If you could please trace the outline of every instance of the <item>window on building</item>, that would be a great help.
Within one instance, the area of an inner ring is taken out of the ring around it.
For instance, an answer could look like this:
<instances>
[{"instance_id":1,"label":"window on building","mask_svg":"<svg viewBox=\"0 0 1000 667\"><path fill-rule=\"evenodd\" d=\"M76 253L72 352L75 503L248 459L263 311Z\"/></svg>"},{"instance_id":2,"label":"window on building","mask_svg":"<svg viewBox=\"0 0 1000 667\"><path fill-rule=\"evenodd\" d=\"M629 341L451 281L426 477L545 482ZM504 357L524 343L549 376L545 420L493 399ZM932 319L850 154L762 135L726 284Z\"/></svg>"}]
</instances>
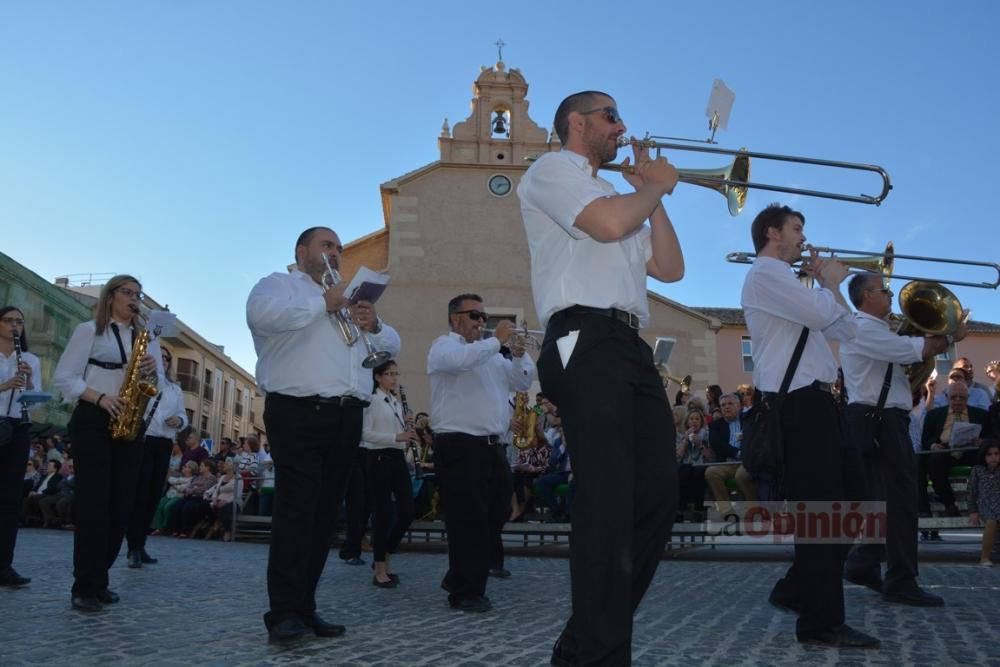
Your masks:
<instances>
[{"instance_id":1,"label":"window on building","mask_svg":"<svg viewBox=\"0 0 1000 667\"><path fill-rule=\"evenodd\" d=\"M946 351L935 356L935 367L938 375L944 378L946 378L954 363L958 356L955 344L951 344ZM939 387L942 386L939 382Z\"/></svg>"},{"instance_id":2,"label":"window on building","mask_svg":"<svg viewBox=\"0 0 1000 667\"><path fill-rule=\"evenodd\" d=\"M212 402L214 398L213 379L213 371L210 369L205 369L204 374L204 401Z\"/></svg>"},{"instance_id":3,"label":"window on building","mask_svg":"<svg viewBox=\"0 0 1000 667\"><path fill-rule=\"evenodd\" d=\"M177 379L183 391L198 395L200 391L200 383L198 363L190 359L178 358L177 363Z\"/></svg>"},{"instance_id":4,"label":"window on building","mask_svg":"<svg viewBox=\"0 0 1000 667\"><path fill-rule=\"evenodd\" d=\"M745 372L753 373L754 367L752 353L752 342L750 336L741 336L741 351L743 370Z\"/></svg>"},{"instance_id":5,"label":"window on building","mask_svg":"<svg viewBox=\"0 0 1000 667\"><path fill-rule=\"evenodd\" d=\"M193 425L194 423L194 411L191 409L185 408L185 411L187 416L187 420L189 425Z\"/></svg>"},{"instance_id":6,"label":"window on building","mask_svg":"<svg viewBox=\"0 0 1000 667\"><path fill-rule=\"evenodd\" d=\"M202 415L200 422L200 429L203 433L208 431L208 415Z\"/></svg>"}]
</instances>

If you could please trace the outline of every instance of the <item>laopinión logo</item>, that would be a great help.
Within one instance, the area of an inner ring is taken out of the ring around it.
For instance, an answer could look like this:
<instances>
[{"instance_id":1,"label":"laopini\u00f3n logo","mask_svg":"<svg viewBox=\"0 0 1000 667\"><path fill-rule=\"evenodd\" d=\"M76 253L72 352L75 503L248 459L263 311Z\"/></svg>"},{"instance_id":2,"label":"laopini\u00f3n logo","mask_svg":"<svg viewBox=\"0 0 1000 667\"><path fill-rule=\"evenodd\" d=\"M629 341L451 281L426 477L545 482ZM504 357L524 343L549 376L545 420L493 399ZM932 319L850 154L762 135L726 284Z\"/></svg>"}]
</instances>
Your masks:
<instances>
[{"instance_id":1,"label":"laopini\u00f3n logo","mask_svg":"<svg viewBox=\"0 0 1000 667\"><path fill-rule=\"evenodd\" d=\"M879 501L788 501L757 502L752 504L736 503L707 503L706 533L713 541L751 544L764 542L776 544L876 544L885 542L886 528L886 513L885 502Z\"/></svg>"}]
</instances>

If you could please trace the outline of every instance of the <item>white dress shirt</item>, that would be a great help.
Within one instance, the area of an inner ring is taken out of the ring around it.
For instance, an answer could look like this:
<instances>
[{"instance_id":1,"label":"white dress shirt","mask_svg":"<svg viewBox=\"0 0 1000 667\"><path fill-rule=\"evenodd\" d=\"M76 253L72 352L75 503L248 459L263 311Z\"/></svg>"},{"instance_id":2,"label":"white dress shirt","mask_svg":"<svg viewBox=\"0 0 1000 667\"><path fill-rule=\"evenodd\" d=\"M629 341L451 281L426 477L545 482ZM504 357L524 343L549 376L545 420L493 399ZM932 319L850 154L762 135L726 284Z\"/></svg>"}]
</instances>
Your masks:
<instances>
[{"instance_id":1,"label":"white dress shirt","mask_svg":"<svg viewBox=\"0 0 1000 667\"><path fill-rule=\"evenodd\" d=\"M352 396L365 401L371 398L371 371L362 367L362 362L367 355L365 343L359 339L353 346L346 345L332 313L327 313L322 287L306 274L294 268L290 273L274 273L264 278L252 289L247 302L247 320L258 357L256 376L259 387L266 393L278 393L291 396ZM368 334L376 350L388 351L393 358L399 355L400 338L394 329L384 324L378 334Z\"/></svg>"},{"instance_id":2,"label":"white dress shirt","mask_svg":"<svg viewBox=\"0 0 1000 667\"><path fill-rule=\"evenodd\" d=\"M885 406L909 411L912 407L912 399L909 382L904 371L904 365L921 361L925 338L921 337L900 336L891 331L888 322L859 311L855 316L857 335L853 340L843 343L840 348L840 360L850 402L876 406L881 392L888 363L894 363L891 382Z\"/></svg>"},{"instance_id":3,"label":"white dress shirt","mask_svg":"<svg viewBox=\"0 0 1000 667\"><path fill-rule=\"evenodd\" d=\"M21 418L21 404L17 401L23 390L11 388L0 393L0 417ZM12 351L9 357L0 352L0 384L13 378L18 372L16 353ZM33 387L26 387L34 391L41 391L41 372L39 358L30 352L21 352L22 361L30 366L32 370L31 381Z\"/></svg>"},{"instance_id":4,"label":"white dress shirt","mask_svg":"<svg viewBox=\"0 0 1000 667\"><path fill-rule=\"evenodd\" d=\"M88 363L90 359L111 363L123 363L121 350L110 324L101 335L96 335L96 321L90 320L77 325L54 371L53 385L62 395L63 401L67 403L77 400L88 387L100 393L117 396L124 380L126 367L132 355L133 339L130 325L116 322L125 355L124 367L116 369L108 369ZM158 380L160 386L164 383L159 345L156 339L151 339L146 351L156 360Z\"/></svg>"},{"instance_id":5,"label":"white dress shirt","mask_svg":"<svg viewBox=\"0 0 1000 667\"><path fill-rule=\"evenodd\" d=\"M531 257L533 293L536 311L544 328L553 313L575 305L618 309L636 314L641 327L648 326L649 316L646 283L646 264L652 256L651 231L646 223L619 241L599 242L575 226L576 217L595 199L617 195L611 183L591 173L591 166L584 156L565 149L557 153L551 152L540 156L523 176L517 189Z\"/></svg>"},{"instance_id":6,"label":"white dress shirt","mask_svg":"<svg viewBox=\"0 0 1000 667\"><path fill-rule=\"evenodd\" d=\"M172 440L178 431L189 425L184 404L182 391L180 386L166 379L158 387L160 394L150 400L144 418L148 419L155 403L159 399L145 435L169 439ZM168 427L165 422L171 417L177 417L182 421L177 428Z\"/></svg>"},{"instance_id":7,"label":"white dress shirt","mask_svg":"<svg viewBox=\"0 0 1000 667\"><path fill-rule=\"evenodd\" d=\"M510 391L527 391L531 387L535 374L535 364L528 354L507 360L500 353L500 341L494 337L469 343L457 333L453 332L435 339L429 351L427 371L429 376L431 392L431 423L437 433L458 432L477 436L494 435L499 436L508 430L511 413L508 398Z\"/></svg>"},{"instance_id":8,"label":"white dress shirt","mask_svg":"<svg viewBox=\"0 0 1000 667\"><path fill-rule=\"evenodd\" d=\"M382 449L393 448L403 450L406 443L395 441L396 435L406 430L402 409L398 399L379 388L370 397L370 404L364 411L361 446L368 449Z\"/></svg>"},{"instance_id":9,"label":"white dress shirt","mask_svg":"<svg viewBox=\"0 0 1000 667\"><path fill-rule=\"evenodd\" d=\"M779 390L803 326L808 326L811 331L788 390L793 391L817 381L833 383L837 375L837 364L827 340L848 341L854 338L857 328L850 310L839 303L829 289L809 289L802 285L793 274L788 263L767 256L758 256L746 277L742 292L741 303L752 342L754 367L753 384L763 392L775 392Z\"/></svg>"}]
</instances>

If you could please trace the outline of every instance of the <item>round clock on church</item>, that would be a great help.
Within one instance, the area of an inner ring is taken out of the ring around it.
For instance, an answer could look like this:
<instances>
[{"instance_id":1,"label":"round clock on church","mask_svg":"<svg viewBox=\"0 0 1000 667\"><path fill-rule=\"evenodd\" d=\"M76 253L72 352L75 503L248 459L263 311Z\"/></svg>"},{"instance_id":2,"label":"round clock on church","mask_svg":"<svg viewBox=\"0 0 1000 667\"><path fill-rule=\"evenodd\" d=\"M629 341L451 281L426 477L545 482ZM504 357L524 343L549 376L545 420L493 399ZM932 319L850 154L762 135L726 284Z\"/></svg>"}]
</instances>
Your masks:
<instances>
[{"instance_id":1,"label":"round clock on church","mask_svg":"<svg viewBox=\"0 0 1000 667\"><path fill-rule=\"evenodd\" d=\"M491 176L488 182L488 187L491 193L496 196L501 197L507 196L510 192L512 187L511 181L507 176L500 174Z\"/></svg>"}]
</instances>

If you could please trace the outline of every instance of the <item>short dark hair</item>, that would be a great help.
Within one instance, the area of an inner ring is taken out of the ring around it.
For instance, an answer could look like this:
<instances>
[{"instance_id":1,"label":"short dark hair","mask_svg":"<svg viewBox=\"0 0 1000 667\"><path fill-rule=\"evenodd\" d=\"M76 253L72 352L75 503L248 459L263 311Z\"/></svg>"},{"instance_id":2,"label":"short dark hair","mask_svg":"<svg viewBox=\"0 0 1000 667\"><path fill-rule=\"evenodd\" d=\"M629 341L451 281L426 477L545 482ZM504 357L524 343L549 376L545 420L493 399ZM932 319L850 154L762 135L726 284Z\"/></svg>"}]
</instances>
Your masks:
<instances>
[{"instance_id":1,"label":"short dark hair","mask_svg":"<svg viewBox=\"0 0 1000 667\"><path fill-rule=\"evenodd\" d=\"M594 96L603 96L611 98L611 96L603 92L599 91L590 90L575 93L565 98L560 104L556 111L553 124L556 133L561 143L565 144L567 140L569 127L568 120L569 114L573 112L587 111L594 102Z\"/></svg>"},{"instance_id":2,"label":"short dark hair","mask_svg":"<svg viewBox=\"0 0 1000 667\"><path fill-rule=\"evenodd\" d=\"M306 246L310 243L313 236L318 230L326 230L336 234L331 228L323 226L314 226L303 231L298 238L295 245L296 250L300 246ZM297 262L297 256L295 258Z\"/></svg>"},{"instance_id":3,"label":"short dark hair","mask_svg":"<svg viewBox=\"0 0 1000 667\"><path fill-rule=\"evenodd\" d=\"M62 465L60 461L59 460L51 459L48 463L54 464L56 472L57 472L61 469Z\"/></svg>"},{"instance_id":4,"label":"short dark hair","mask_svg":"<svg viewBox=\"0 0 1000 667\"><path fill-rule=\"evenodd\" d=\"M798 217L804 226L806 221L803 214L787 206L776 203L772 203L760 212L755 218L751 226L751 234L755 252L759 254L766 245L768 240L767 236L769 228L782 229L789 216Z\"/></svg>"},{"instance_id":5,"label":"short dark hair","mask_svg":"<svg viewBox=\"0 0 1000 667\"><path fill-rule=\"evenodd\" d=\"M217 465L215 460L210 458L206 458L201 460L201 465L205 465L210 471L213 475L217 469Z\"/></svg>"},{"instance_id":6,"label":"short dark hair","mask_svg":"<svg viewBox=\"0 0 1000 667\"><path fill-rule=\"evenodd\" d=\"M982 440L979 450L977 453L977 464L985 466L986 464L986 458L987 454L990 449L1000 447L1000 439L990 437Z\"/></svg>"},{"instance_id":7,"label":"short dark hair","mask_svg":"<svg viewBox=\"0 0 1000 667\"><path fill-rule=\"evenodd\" d=\"M848 283L848 294L852 303L856 308L860 308L863 303L864 292L869 288L869 279L877 279L881 282L881 276L872 272L865 272L854 275Z\"/></svg>"},{"instance_id":8,"label":"short dark hair","mask_svg":"<svg viewBox=\"0 0 1000 667\"><path fill-rule=\"evenodd\" d=\"M398 366L397 362L393 359L389 359L384 362L372 368L373 386L372 393L374 394L378 387L378 383L377 378L389 370L389 366Z\"/></svg>"},{"instance_id":9,"label":"short dark hair","mask_svg":"<svg viewBox=\"0 0 1000 667\"><path fill-rule=\"evenodd\" d=\"M451 325L450 316L460 310L461 305L463 301L470 300L477 301L481 303L483 302L482 296L472 293L463 293L452 298L448 303L448 317L449 315L448 324Z\"/></svg>"}]
</instances>

